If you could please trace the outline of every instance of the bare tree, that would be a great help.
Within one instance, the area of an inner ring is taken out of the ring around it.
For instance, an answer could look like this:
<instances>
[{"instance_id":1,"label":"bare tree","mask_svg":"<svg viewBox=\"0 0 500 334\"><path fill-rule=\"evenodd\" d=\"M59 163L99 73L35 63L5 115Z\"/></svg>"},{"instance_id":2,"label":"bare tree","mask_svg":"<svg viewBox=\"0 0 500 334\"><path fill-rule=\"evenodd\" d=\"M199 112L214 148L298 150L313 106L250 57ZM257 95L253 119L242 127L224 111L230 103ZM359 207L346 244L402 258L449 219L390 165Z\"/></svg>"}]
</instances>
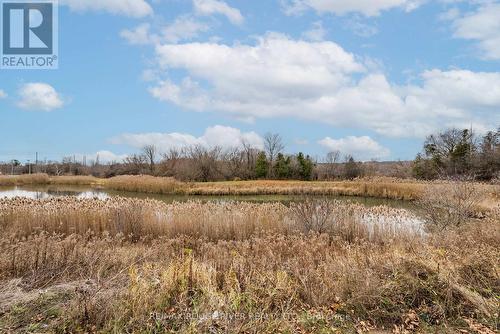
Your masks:
<instances>
[{"instance_id":1,"label":"bare tree","mask_svg":"<svg viewBox=\"0 0 500 334\"><path fill-rule=\"evenodd\" d=\"M269 159L270 164L269 165L270 170L270 175L273 175L273 168L275 160L278 154L282 152L285 147L282 138L279 134L275 133L267 133L264 137L264 145L265 151Z\"/></svg>"},{"instance_id":2,"label":"bare tree","mask_svg":"<svg viewBox=\"0 0 500 334\"><path fill-rule=\"evenodd\" d=\"M157 149L155 145L147 145L142 149L143 153L143 154L148 162L150 167L150 171L153 175L154 171L155 163L157 153Z\"/></svg>"},{"instance_id":3,"label":"bare tree","mask_svg":"<svg viewBox=\"0 0 500 334\"><path fill-rule=\"evenodd\" d=\"M196 145L188 148L188 157L192 160L193 174L193 179L204 182L215 180L221 175L219 165L222 149L217 146L213 148L208 149L200 145Z\"/></svg>"},{"instance_id":4,"label":"bare tree","mask_svg":"<svg viewBox=\"0 0 500 334\"><path fill-rule=\"evenodd\" d=\"M341 155L340 151L336 150L337 151L332 151L327 154L326 157L325 164L326 162L326 174L328 179L333 179L338 173L338 169L341 156Z\"/></svg>"},{"instance_id":5,"label":"bare tree","mask_svg":"<svg viewBox=\"0 0 500 334\"><path fill-rule=\"evenodd\" d=\"M247 166L247 170L251 170L253 167L255 163L255 153L256 149L252 147L252 146L247 140L243 139L241 141L242 145L242 149L244 153L246 161Z\"/></svg>"},{"instance_id":6,"label":"bare tree","mask_svg":"<svg viewBox=\"0 0 500 334\"><path fill-rule=\"evenodd\" d=\"M161 163L162 167L162 172L167 174L167 176L175 176L177 166L182 158L183 158L183 151L176 148L170 148L167 152L162 154L162 159Z\"/></svg>"},{"instance_id":7,"label":"bare tree","mask_svg":"<svg viewBox=\"0 0 500 334\"><path fill-rule=\"evenodd\" d=\"M231 178L239 178L246 177L245 152L239 148L235 147L226 150L222 155L221 159L224 163L225 169L224 167L226 177Z\"/></svg>"},{"instance_id":8,"label":"bare tree","mask_svg":"<svg viewBox=\"0 0 500 334\"><path fill-rule=\"evenodd\" d=\"M134 154L125 158L124 161L125 169L126 173L136 174L140 174L142 173L145 166L146 160L145 156L143 155L138 154Z\"/></svg>"}]
</instances>

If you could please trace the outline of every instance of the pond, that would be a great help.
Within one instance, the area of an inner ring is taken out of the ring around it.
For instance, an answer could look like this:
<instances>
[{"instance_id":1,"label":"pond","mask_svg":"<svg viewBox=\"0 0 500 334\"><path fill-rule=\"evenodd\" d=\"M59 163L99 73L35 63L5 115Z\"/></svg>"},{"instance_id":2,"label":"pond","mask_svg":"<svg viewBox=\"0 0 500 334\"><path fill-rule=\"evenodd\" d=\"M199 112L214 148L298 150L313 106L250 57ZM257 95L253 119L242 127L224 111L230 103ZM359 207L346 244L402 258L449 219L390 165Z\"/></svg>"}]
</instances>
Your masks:
<instances>
[{"instance_id":1,"label":"pond","mask_svg":"<svg viewBox=\"0 0 500 334\"><path fill-rule=\"evenodd\" d=\"M217 201L223 201L266 202L279 202L283 203L298 202L302 201L306 198L325 198L325 196L308 196L286 195L256 195L234 196L198 196L151 194L110 190L85 186L23 186L21 187L0 187L0 198L12 198L19 197L35 199L45 199L54 197L69 196L74 196L80 198L95 198L104 199L118 196L123 197L143 199L154 199L168 203L177 202L185 202L191 200L196 200L204 202ZM413 203L405 201L373 198L346 196L327 196L327 198L343 201L349 201L370 207L384 205L395 208L408 209L414 209Z\"/></svg>"}]
</instances>

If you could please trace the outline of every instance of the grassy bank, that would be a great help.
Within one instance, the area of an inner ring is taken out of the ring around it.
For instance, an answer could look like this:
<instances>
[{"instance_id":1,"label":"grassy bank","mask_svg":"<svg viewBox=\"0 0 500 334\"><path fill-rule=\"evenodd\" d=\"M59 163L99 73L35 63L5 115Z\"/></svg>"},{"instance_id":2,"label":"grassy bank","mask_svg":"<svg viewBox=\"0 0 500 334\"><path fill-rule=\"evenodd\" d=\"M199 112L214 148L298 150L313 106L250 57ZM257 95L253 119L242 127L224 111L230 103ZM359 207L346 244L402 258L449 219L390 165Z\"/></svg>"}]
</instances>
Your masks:
<instances>
[{"instance_id":1,"label":"grassy bank","mask_svg":"<svg viewBox=\"0 0 500 334\"><path fill-rule=\"evenodd\" d=\"M412 181L398 181L385 179L373 180L345 181L332 182L282 181L257 180L249 181L207 182L182 183L170 178L162 178L147 176L119 176L104 181L103 185L108 188L116 190L136 191L149 193L199 195L336 195L372 197L394 199L414 200L422 194L426 184Z\"/></svg>"},{"instance_id":2,"label":"grassy bank","mask_svg":"<svg viewBox=\"0 0 500 334\"><path fill-rule=\"evenodd\" d=\"M374 331L455 333L460 330L472 333L493 333L498 330L500 237L498 213L491 213L481 221L472 222L458 229L435 234L424 234L411 223L415 217L407 212L384 207L368 208L353 204L326 201L300 203L287 207L280 204L222 203L177 203L168 205L160 202L117 198L105 201L60 198L40 201L18 199L0 200L0 320L0 332L75 333L354 333Z\"/></svg>"},{"instance_id":3,"label":"grassy bank","mask_svg":"<svg viewBox=\"0 0 500 334\"><path fill-rule=\"evenodd\" d=\"M198 183L191 185L187 190L188 194L205 195L248 195L269 194L292 195L334 195L357 196L397 199L414 200L423 192L424 184L409 181L407 182L392 182L365 180L358 181L321 182L293 181L252 181L230 182Z\"/></svg>"}]
</instances>

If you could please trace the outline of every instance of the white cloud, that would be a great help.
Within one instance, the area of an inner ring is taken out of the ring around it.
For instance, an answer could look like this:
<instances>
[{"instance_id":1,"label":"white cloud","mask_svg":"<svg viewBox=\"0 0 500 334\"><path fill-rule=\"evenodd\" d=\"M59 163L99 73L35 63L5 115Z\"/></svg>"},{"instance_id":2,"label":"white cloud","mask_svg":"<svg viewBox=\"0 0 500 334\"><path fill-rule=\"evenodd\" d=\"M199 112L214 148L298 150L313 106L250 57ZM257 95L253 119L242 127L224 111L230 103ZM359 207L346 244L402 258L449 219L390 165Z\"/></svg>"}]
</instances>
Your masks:
<instances>
[{"instance_id":1,"label":"white cloud","mask_svg":"<svg viewBox=\"0 0 500 334\"><path fill-rule=\"evenodd\" d=\"M346 28L350 30L355 34L361 37L363 37L367 38L377 34L378 33L378 29L376 26L372 25L362 22L362 21L359 17L355 16L355 17L348 20L345 24L345 28Z\"/></svg>"},{"instance_id":2,"label":"white cloud","mask_svg":"<svg viewBox=\"0 0 500 334\"><path fill-rule=\"evenodd\" d=\"M213 43L195 43L176 45L161 45L156 48L158 64L165 69L178 68L187 70L194 76L211 82L230 97L242 94L256 94L265 99L270 89L273 95L268 97L275 99L274 90L279 90L282 94L292 98L297 98L302 95L319 94L339 87L349 81L348 74L364 71L364 66L356 61L355 57L333 42L309 42L292 40L281 34L270 34L258 39L257 46L239 44L232 46Z\"/></svg>"},{"instance_id":3,"label":"white cloud","mask_svg":"<svg viewBox=\"0 0 500 334\"><path fill-rule=\"evenodd\" d=\"M446 71L434 70L422 73L417 84L404 86L392 85L382 73L370 71L355 55L349 53L333 42L310 42L290 39L281 34L269 34L258 39L255 45L236 44L232 46L214 43L193 43L156 46L158 69L168 76L170 70L183 70L187 73L185 77L177 80L165 79L157 81L151 89L152 95L161 100L195 111L215 111L230 114L239 119L289 117L316 121L342 127L346 126L372 130L385 136L404 137L422 137L439 128L467 124L480 128L499 121L500 95L500 73L484 73L459 70Z\"/></svg>"},{"instance_id":4,"label":"white cloud","mask_svg":"<svg viewBox=\"0 0 500 334\"><path fill-rule=\"evenodd\" d=\"M71 10L80 12L93 11L103 11L117 15L121 15L138 18L144 17L153 14L153 8L144 0L60 0L60 4L68 6Z\"/></svg>"},{"instance_id":5,"label":"white cloud","mask_svg":"<svg viewBox=\"0 0 500 334\"><path fill-rule=\"evenodd\" d=\"M318 21L313 23L313 25L310 30L307 31L303 33L303 37L308 40L313 41L322 41L324 40L327 33L326 29L324 28L322 22Z\"/></svg>"},{"instance_id":6,"label":"white cloud","mask_svg":"<svg viewBox=\"0 0 500 334\"><path fill-rule=\"evenodd\" d=\"M239 10L228 5L226 2L217 0L193 0L193 3L195 11L198 15L210 16L216 14L225 15L229 21L234 24L239 25L244 22L244 18Z\"/></svg>"},{"instance_id":7,"label":"white cloud","mask_svg":"<svg viewBox=\"0 0 500 334\"><path fill-rule=\"evenodd\" d=\"M327 137L319 141L318 143L330 151L338 151L344 155L352 155L355 159L360 160L380 159L388 157L390 155L390 151L368 136L357 137L353 136L349 136L341 139L334 139Z\"/></svg>"},{"instance_id":8,"label":"white cloud","mask_svg":"<svg viewBox=\"0 0 500 334\"><path fill-rule=\"evenodd\" d=\"M129 44L136 45L141 45L154 44L156 41L154 37L150 35L150 30L151 26L148 22L140 25L131 30L125 29L120 32L120 36L128 41Z\"/></svg>"},{"instance_id":9,"label":"white cloud","mask_svg":"<svg viewBox=\"0 0 500 334\"><path fill-rule=\"evenodd\" d=\"M435 105L440 105L448 109L451 114L460 113L468 109L489 108L487 107L495 108L500 106L500 72L495 72L491 73L485 72L475 72L464 70L453 70L449 71L433 70L423 72L422 77L424 81L424 85L420 87L410 86L408 95L423 100L428 101Z\"/></svg>"},{"instance_id":10,"label":"white cloud","mask_svg":"<svg viewBox=\"0 0 500 334\"><path fill-rule=\"evenodd\" d=\"M128 155L119 155L107 150L101 150L92 155L87 156L87 160L89 157L94 160L97 161L97 159L102 163L116 162L120 162L124 160L127 156Z\"/></svg>"},{"instance_id":11,"label":"white cloud","mask_svg":"<svg viewBox=\"0 0 500 334\"><path fill-rule=\"evenodd\" d=\"M500 60L500 3L491 3L482 6L476 11L457 17L459 14L455 13L455 17L450 17L453 21L454 37L459 38L477 41L482 57L486 59Z\"/></svg>"},{"instance_id":12,"label":"white cloud","mask_svg":"<svg viewBox=\"0 0 500 334\"><path fill-rule=\"evenodd\" d=\"M7 93L3 90L1 88L0 91L0 99L3 99L8 97Z\"/></svg>"},{"instance_id":13,"label":"white cloud","mask_svg":"<svg viewBox=\"0 0 500 334\"><path fill-rule=\"evenodd\" d=\"M174 21L171 25L169 25L162 29L162 36L165 41L173 43L176 43L183 40L189 40L197 37L200 33L208 31L210 27L204 23L200 22L189 16L181 16Z\"/></svg>"},{"instance_id":14,"label":"white cloud","mask_svg":"<svg viewBox=\"0 0 500 334\"><path fill-rule=\"evenodd\" d=\"M64 102L60 95L53 87L48 84L44 83L28 83L23 85L19 91L19 95L20 99L17 104L20 108L27 110L40 111L51 111L63 107Z\"/></svg>"},{"instance_id":15,"label":"white cloud","mask_svg":"<svg viewBox=\"0 0 500 334\"><path fill-rule=\"evenodd\" d=\"M180 133L154 133L132 134L123 134L117 137L111 139L111 143L125 145L140 149L147 145L155 145L160 151L165 152L172 148L181 148L196 145L201 145L207 147L213 147L218 146L224 148L228 148L239 147L244 141L256 148L263 148L263 140L256 132L244 132L235 128L217 125L217 126L207 128L202 136L196 137L190 134Z\"/></svg>"},{"instance_id":16,"label":"white cloud","mask_svg":"<svg viewBox=\"0 0 500 334\"><path fill-rule=\"evenodd\" d=\"M452 21L460 17L460 11L458 8L454 7L442 13L438 16L439 19L443 21Z\"/></svg>"},{"instance_id":17,"label":"white cloud","mask_svg":"<svg viewBox=\"0 0 500 334\"><path fill-rule=\"evenodd\" d=\"M79 153L71 155L77 161L81 161L86 160L87 164L94 163L98 161L100 164L104 164L116 162L119 163L123 161L128 155L124 154L122 155L116 154L110 151L106 150L102 150L94 153Z\"/></svg>"},{"instance_id":18,"label":"white cloud","mask_svg":"<svg viewBox=\"0 0 500 334\"><path fill-rule=\"evenodd\" d=\"M128 44L137 45L145 45L149 44L154 45L162 43L177 43L181 41L191 40L199 36L200 33L210 30L210 27L206 24L197 20L189 15L185 15L177 18L170 24L158 29L158 32L154 33L153 34L151 25L148 23L141 24L131 30L126 29L121 31L120 35L130 43Z\"/></svg>"},{"instance_id":19,"label":"white cloud","mask_svg":"<svg viewBox=\"0 0 500 334\"><path fill-rule=\"evenodd\" d=\"M419 7L425 0L343 0L282 0L285 11L288 15L301 13L309 9L312 9L320 13L333 13L339 15L344 15L350 13L360 13L366 16L377 16L383 11L395 8L401 8L407 11L411 11Z\"/></svg>"}]
</instances>

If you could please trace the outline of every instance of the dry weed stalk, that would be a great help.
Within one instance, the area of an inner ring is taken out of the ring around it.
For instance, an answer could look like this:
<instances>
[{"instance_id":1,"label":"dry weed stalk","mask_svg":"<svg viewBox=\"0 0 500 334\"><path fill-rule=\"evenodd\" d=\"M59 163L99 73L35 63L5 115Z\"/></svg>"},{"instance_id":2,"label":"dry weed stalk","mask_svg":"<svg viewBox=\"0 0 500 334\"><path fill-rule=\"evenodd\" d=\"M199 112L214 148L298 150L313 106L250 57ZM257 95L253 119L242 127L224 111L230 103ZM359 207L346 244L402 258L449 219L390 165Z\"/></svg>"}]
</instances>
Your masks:
<instances>
[{"instance_id":1,"label":"dry weed stalk","mask_svg":"<svg viewBox=\"0 0 500 334\"><path fill-rule=\"evenodd\" d=\"M19 199L0 200L0 314L0 327L7 332L69 332L73 333L196 332L266 333L285 332L352 332L393 327L400 331L433 332L444 330L443 324L453 330L473 328L498 332L498 296L500 292L499 268L500 216L493 211L482 220L440 233L424 235L411 229L413 215L386 207L370 208L348 203L310 201L290 207L281 204L221 203L205 203L193 202L168 204L152 201L116 198L104 201L88 199L63 198L38 201Z\"/></svg>"},{"instance_id":2,"label":"dry weed stalk","mask_svg":"<svg viewBox=\"0 0 500 334\"><path fill-rule=\"evenodd\" d=\"M479 188L480 186L473 181L468 179L453 181L427 188L424 194L418 203L425 213L428 222L431 228L436 228L441 230L452 227L458 227L471 220L476 214L479 204L485 199L485 195Z\"/></svg>"}]
</instances>

